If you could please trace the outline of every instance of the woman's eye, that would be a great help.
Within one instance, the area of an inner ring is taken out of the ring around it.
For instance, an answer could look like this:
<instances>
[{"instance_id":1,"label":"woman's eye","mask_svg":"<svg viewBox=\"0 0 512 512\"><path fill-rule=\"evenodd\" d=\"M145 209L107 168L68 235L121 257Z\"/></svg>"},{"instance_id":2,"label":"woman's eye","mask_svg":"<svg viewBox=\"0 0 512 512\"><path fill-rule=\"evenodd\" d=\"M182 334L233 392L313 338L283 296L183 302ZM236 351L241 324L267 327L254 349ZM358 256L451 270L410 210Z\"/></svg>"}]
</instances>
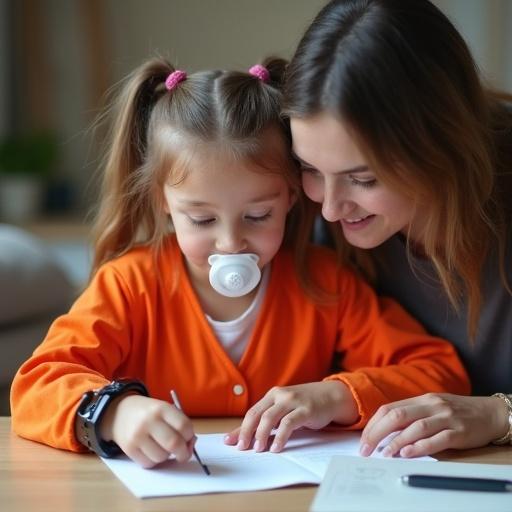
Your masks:
<instances>
[{"instance_id":1,"label":"woman's eye","mask_svg":"<svg viewBox=\"0 0 512 512\"><path fill-rule=\"evenodd\" d=\"M257 216L246 215L246 219L253 222L262 222L270 218L271 216L271 212L268 212L263 215Z\"/></svg>"},{"instance_id":2,"label":"woman's eye","mask_svg":"<svg viewBox=\"0 0 512 512\"><path fill-rule=\"evenodd\" d=\"M375 178L365 179L357 179L351 176L350 175L350 180L352 184L366 188L370 188L376 185L377 181Z\"/></svg>"}]
</instances>

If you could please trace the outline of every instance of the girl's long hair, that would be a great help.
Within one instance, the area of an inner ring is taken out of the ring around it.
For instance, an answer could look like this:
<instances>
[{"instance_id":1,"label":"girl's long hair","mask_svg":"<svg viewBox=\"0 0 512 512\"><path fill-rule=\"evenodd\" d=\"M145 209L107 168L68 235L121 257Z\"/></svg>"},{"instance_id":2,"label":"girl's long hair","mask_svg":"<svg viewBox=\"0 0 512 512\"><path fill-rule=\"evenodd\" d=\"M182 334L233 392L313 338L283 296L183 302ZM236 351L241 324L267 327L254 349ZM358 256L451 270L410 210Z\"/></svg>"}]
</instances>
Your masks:
<instances>
[{"instance_id":1,"label":"girl's long hair","mask_svg":"<svg viewBox=\"0 0 512 512\"><path fill-rule=\"evenodd\" d=\"M270 57L263 64L269 72L269 80L265 82L246 72L226 71L209 71L194 73L169 91L165 86L166 78L176 69L164 58L154 58L136 69L114 93L115 100L105 115L105 119L113 118L108 139L99 207L93 229L94 245L93 275L102 264L125 253L138 244L151 245L157 254L172 227L164 209L164 183L180 184L189 170L188 164L194 153L203 149L227 152L234 158L250 159L264 172L278 173L285 179L291 191L298 199L288 216L284 244L293 247L300 281L315 296L315 287L309 280L304 256L312 219L311 207L302 195L299 172L290 154L291 142L288 125L281 115L283 79L286 61ZM262 134L269 129L274 129L276 136L282 138L281 150L270 150L262 144Z\"/></svg>"},{"instance_id":2,"label":"girl's long hair","mask_svg":"<svg viewBox=\"0 0 512 512\"><path fill-rule=\"evenodd\" d=\"M356 142L365 155L380 181L414 200L418 214L426 212L426 226L421 240L415 240L432 263L453 306L457 309L466 295L468 302L468 329L471 338L475 336L482 299L482 269L490 254L498 252L503 284L511 291L503 269L511 213L506 204L512 190L511 169L512 116L502 102L512 97L485 89L466 43L448 19L429 0L334 0L325 6L304 35L287 71L285 87L285 113L292 117L306 118L327 111L348 125ZM343 257L362 268L371 280L376 270L372 253L351 247L341 240Z\"/></svg>"}]
</instances>

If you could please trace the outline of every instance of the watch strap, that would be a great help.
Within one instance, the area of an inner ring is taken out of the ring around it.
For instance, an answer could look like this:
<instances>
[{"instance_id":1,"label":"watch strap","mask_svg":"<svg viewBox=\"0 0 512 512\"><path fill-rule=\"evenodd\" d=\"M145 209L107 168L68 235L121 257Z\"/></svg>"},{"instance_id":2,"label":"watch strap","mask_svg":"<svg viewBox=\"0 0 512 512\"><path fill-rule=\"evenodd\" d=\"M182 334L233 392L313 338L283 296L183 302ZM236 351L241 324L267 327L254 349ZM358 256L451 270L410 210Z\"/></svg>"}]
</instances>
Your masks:
<instances>
[{"instance_id":1,"label":"watch strap","mask_svg":"<svg viewBox=\"0 0 512 512\"><path fill-rule=\"evenodd\" d=\"M76 434L79 442L95 453L102 457L111 457L121 452L121 450L117 444L111 441L104 441L99 434L100 430L101 421L108 407L114 399L127 393L132 392L146 396L149 396L147 389L142 382L135 380L122 379L115 380L102 388L84 393L76 414Z\"/></svg>"}]
</instances>

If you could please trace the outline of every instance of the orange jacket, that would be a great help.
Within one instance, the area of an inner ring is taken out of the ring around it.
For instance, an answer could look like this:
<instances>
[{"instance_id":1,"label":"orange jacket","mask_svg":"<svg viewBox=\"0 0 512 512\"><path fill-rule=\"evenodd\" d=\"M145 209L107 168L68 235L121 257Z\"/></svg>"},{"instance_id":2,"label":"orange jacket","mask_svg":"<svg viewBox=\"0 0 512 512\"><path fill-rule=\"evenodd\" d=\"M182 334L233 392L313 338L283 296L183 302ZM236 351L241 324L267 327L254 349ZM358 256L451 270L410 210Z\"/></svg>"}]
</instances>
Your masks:
<instances>
[{"instance_id":1,"label":"orange jacket","mask_svg":"<svg viewBox=\"0 0 512 512\"><path fill-rule=\"evenodd\" d=\"M24 437L61 448L79 451L85 450L74 437L75 412L83 392L104 386L113 379L127 377L143 380L153 397L168 401L170 388L178 390L184 410L191 416L241 416L272 387L319 381L325 378L341 380L350 387L358 404L361 419L349 428L362 428L381 404L430 391L443 391L465 394L469 392L468 378L452 346L443 340L432 337L395 302L378 299L371 288L347 270L339 268L332 253L324 248L311 248L314 276L325 289L339 292L339 301L323 307L308 299L297 281L291 253L283 250L274 258L267 292L246 351L238 365L232 362L216 338L203 312L186 273L181 253L174 238L170 237L158 259L149 248L142 247L102 266L88 287L66 315L59 317L52 325L44 341L18 371L11 389L12 423L14 431ZM329 376L335 357L344 371Z\"/></svg>"}]
</instances>

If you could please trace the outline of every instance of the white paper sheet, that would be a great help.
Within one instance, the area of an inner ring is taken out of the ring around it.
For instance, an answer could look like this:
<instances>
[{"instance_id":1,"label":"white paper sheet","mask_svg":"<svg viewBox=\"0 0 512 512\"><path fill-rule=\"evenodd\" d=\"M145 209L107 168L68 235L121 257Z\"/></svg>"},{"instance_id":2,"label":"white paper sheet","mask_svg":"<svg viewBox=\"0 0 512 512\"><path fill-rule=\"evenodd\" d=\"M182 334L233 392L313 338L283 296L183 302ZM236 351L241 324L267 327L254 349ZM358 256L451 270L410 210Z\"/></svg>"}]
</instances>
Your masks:
<instances>
[{"instance_id":1,"label":"white paper sheet","mask_svg":"<svg viewBox=\"0 0 512 512\"><path fill-rule=\"evenodd\" d=\"M512 511L512 492L482 492L427 489L406 486L401 481L401 476L411 474L428 474L448 476L512 479L512 470L509 465L500 465L465 463L445 462L427 463L421 460L370 458L347 456L336 456L331 459L328 469L311 506L311 512L406 512L508 512Z\"/></svg>"},{"instance_id":2,"label":"white paper sheet","mask_svg":"<svg viewBox=\"0 0 512 512\"><path fill-rule=\"evenodd\" d=\"M198 435L196 448L203 462L210 469L211 475L207 476L194 458L184 463L178 463L174 460L170 460L152 469L143 469L125 456L112 459L102 459L105 463L132 493L139 498L223 492L254 491L297 484L318 484L322 479L332 456L336 454L358 455L360 432L320 431L303 430L295 432L284 451L278 454L267 452L256 453L252 450L240 451L236 447L224 445L224 434L212 434ZM375 457L381 457L378 450Z\"/></svg>"}]
</instances>

